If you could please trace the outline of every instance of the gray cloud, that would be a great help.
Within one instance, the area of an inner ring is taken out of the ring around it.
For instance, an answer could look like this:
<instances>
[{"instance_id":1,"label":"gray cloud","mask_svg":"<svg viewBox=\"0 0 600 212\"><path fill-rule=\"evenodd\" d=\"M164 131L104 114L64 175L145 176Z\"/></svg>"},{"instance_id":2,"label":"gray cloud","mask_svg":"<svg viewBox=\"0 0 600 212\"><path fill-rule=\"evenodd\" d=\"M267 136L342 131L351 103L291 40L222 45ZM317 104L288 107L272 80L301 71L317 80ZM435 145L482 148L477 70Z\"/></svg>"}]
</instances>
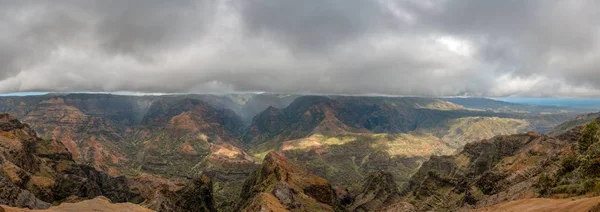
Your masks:
<instances>
[{"instance_id":1,"label":"gray cloud","mask_svg":"<svg viewBox=\"0 0 600 212\"><path fill-rule=\"evenodd\" d=\"M241 8L242 22L251 35L260 36L269 36L279 41L284 45L299 51L307 50L316 51L326 51L330 48L345 44L388 28L394 28L399 24L384 6L373 1L353 0L309 0L303 1L281 0L249 0L240 2Z\"/></svg>"},{"instance_id":2,"label":"gray cloud","mask_svg":"<svg viewBox=\"0 0 600 212\"><path fill-rule=\"evenodd\" d=\"M0 0L0 62L0 92L33 91L129 91L152 92L216 92L253 91L311 93L415 95L554 96L600 96L600 21L600 4L595 1L577 1L413 0L305 0L177 0L173 1L145 0L82 0L50 1L34 0Z\"/></svg>"}]
</instances>

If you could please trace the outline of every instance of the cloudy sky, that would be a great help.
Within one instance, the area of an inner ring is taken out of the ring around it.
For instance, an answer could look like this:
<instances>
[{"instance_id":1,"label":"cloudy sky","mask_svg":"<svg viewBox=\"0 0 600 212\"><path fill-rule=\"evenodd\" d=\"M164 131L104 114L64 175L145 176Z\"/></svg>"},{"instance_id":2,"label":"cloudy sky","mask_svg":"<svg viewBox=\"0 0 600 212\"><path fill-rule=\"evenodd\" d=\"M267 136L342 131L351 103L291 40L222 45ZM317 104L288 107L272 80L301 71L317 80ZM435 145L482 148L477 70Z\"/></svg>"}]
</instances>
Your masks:
<instances>
[{"instance_id":1,"label":"cloudy sky","mask_svg":"<svg viewBox=\"0 0 600 212\"><path fill-rule=\"evenodd\" d=\"M561 96L600 97L600 1L590 0L286 0L48 0L0 0L0 92L49 91L67 92L80 91L109 92L115 91L176 93L237 92L263 92L440 96L517 96L530 97Z\"/></svg>"}]
</instances>

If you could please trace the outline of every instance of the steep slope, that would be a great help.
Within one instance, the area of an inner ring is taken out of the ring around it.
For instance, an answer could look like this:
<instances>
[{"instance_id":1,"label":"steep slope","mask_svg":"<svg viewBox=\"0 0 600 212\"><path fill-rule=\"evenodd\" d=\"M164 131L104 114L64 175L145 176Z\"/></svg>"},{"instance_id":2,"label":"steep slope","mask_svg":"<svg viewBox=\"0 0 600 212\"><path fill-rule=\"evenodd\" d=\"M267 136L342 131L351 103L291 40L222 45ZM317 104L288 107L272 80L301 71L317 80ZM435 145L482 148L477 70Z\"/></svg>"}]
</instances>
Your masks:
<instances>
[{"instance_id":1,"label":"steep slope","mask_svg":"<svg viewBox=\"0 0 600 212\"><path fill-rule=\"evenodd\" d=\"M239 117L229 110L217 109L200 100L192 99L183 99L175 102L162 100L154 102L143 119L142 124L130 139L134 146L128 154L136 156L133 166L141 171L168 177L181 177L188 178L200 173L207 174L215 180L215 195L216 201L220 208L225 207L232 207L238 199L237 195L241 189L244 180L255 167L255 161L240 148L241 144L238 138L242 125Z\"/></svg>"},{"instance_id":2,"label":"steep slope","mask_svg":"<svg viewBox=\"0 0 600 212\"><path fill-rule=\"evenodd\" d=\"M236 108L229 108L236 112L241 117L244 122L249 124L255 116L270 107L280 108L284 108L288 106L299 95L283 94L230 94L225 96L231 99L238 104Z\"/></svg>"},{"instance_id":3,"label":"steep slope","mask_svg":"<svg viewBox=\"0 0 600 212\"><path fill-rule=\"evenodd\" d=\"M480 98L475 97L471 98L441 98L441 100L447 101L456 104L461 105L465 107L471 109L504 112L533 113L539 114L546 113L553 113L562 112L566 111L573 110L572 108L556 106L551 106L533 105L514 103L497 100L486 98Z\"/></svg>"},{"instance_id":4,"label":"steep slope","mask_svg":"<svg viewBox=\"0 0 600 212\"><path fill-rule=\"evenodd\" d=\"M173 189L165 186L156 188L154 188L153 194L145 202L141 203L151 209L158 211L172 211L177 212L192 211L211 212L216 211L213 196L213 184L211 179L205 175L200 175L184 185L182 187ZM145 185L134 185L140 187L147 186Z\"/></svg>"},{"instance_id":5,"label":"steep slope","mask_svg":"<svg viewBox=\"0 0 600 212\"><path fill-rule=\"evenodd\" d=\"M551 135L559 135L577 126L584 125L598 118L600 118L600 113L588 113L590 114L586 114L580 115L570 120L566 121L555 127L547 134Z\"/></svg>"},{"instance_id":6,"label":"steep slope","mask_svg":"<svg viewBox=\"0 0 600 212\"><path fill-rule=\"evenodd\" d=\"M324 179L312 174L296 165L289 162L282 156L272 152L265 156L265 158L260 169L254 172L250 178L245 183L244 188L241 194L242 200L240 207L241 211L332 211L341 209L335 192L330 184Z\"/></svg>"},{"instance_id":7,"label":"steep slope","mask_svg":"<svg viewBox=\"0 0 600 212\"><path fill-rule=\"evenodd\" d=\"M403 190L404 199L409 201L422 211L433 210L453 211L470 208L485 208L481 211L498 209L513 210L529 208L534 211L532 204L542 204L535 210L546 211L553 207L560 208L566 208L573 204L568 201L556 200L526 200L537 197L556 197L560 198L587 195L595 196L600 194L598 179L598 151L600 144L600 120L595 120L583 127L576 127L555 137L532 133L506 136L498 136L488 140L467 144L460 153L450 156L433 157L422 166ZM598 200L582 200L588 209L598 205ZM502 203L516 200L520 201L493 206Z\"/></svg>"},{"instance_id":8,"label":"steep slope","mask_svg":"<svg viewBox=\"0 0 600 212\"><path fill-rule=\"evenodd\" d=\"M448 148L438 138L420 134L361 134L347 133L349 134L337 135L315 134L308 137L284 142L282 147L279 151L287 157L317 174L324 177L337 186L348 188L352 194L359 192L364 178L373 172L380 170L386 170L393 174L396 181L400 184L407 182L411 174L415 172L424 161L433 154L451 154L452 150Z\"/></svg>"},{"instance_id":9,"label":"steep slope","mask_svg":"<svg viewBox=\"0 0 600 212\"><path fill-rule=\"evenodd\" d=\"M409 203L401 202L401 196L398 189L398 186L395 182L391 173L382 171L378 171L366 178L363 188L360 194L356 196L352 205L348 207L348 211L376 211L396 209L398 211L415 211L414 206L410 205Z\"/></svg>"},{"instance_id":10,"label":"steep slope","mask_svg":"<svg viewBox=\"0 0 600 212\"><path fill-rule=\"evenodd\" d=\"M46 140L39 138L29 126L18 121L14 116L7 114L0 114L0 182L3 189L0 193L0 203L12 206L35 208L48 208L50 203L63 201L68 198L90 198L103 195L116 202L123 202L136 199L138 195L129 191L129 187L124 177L112 177L91 167L75 163L70 152L61 143L54 140Z\"/></svg>"},{"instance_id":11,"label":"steep slope","mask_svg":"<svg viewBox=\"0 0 600 212\"><path fill-rule=\"evenodd\" d=\"M40 132L42 137L49 139L55 139L61 141L72 154L75 160L82 163L89 164L100 170L106 170L115 175L119 173L114 167L124 163L128 160L124 154L119 150L119 145L124 145L124 139L118 127L113 125L112 121L99 117L90 116L75 107L67 105L63 98L57 97L39 102L32 110L25 115L24 120L29 123L33 123L32 127L35 131Z\"/></svg>"},{"instance_id":12,"label":"steep slope","mask_svg":"<svg viewBox=\"0 0 600 212\"><path fill-rule=\"evenodd\" d=\"M506 135L525 132L536 129L535 122L510 114L481 111L464 110L460 105L435 99L406 97L400 98L366 97L342 97L304 96L296 99L287 108L281 109L271 107L255 117L244 138L250 154L259 159L271 151L277 151L299 164L339 186L347 188L354 194L360 192L362 180L374 171L385 170L391 173L398 184L404 184L431 155L448 155L461 148L467 143L500 135Z\"/></svg>"},{"instance_id":13,"label":"steep slope","mask_svg":"<svg viewBox=\"0 0 600 212\"><path fill-rule=\"evenodd\" d=\"M451 148L456 149L462 148L466 144L472 142L494 137L498 135L510 135L534 130L532 124L527 120L511 118L487 117L465 117L456 119L449 120L437 127L427 129L417 130L423 133L430 134L441 138L445 144L449 145Z\"/></svg>"},{"instance_id":14,"label":"steep slope","mask_svg":"<svg viewBox=\"0 0 600 212\"><path fill-rule=\"evenodd\" d=\"M44 96L28 97L0 97L0 110L14 112L29 122L44 137L57 139L65 145L78 162L88 164L99 170L106 170L114 176L123 174L135 179L148 173L159 178L176 182L178 187L199 174L205 174L213 179L215 206L225 211L231 210L238 200L237 196L245 179L269 151L277 151L293 161L330 181L337 188L347 188L351 195L360 193L363 179L376 170L386 170L392 174L397 184L403 185L430 155L447 155L462 147L465 143L501 134L509 134L546 128L561 120L569 114L536 115L524 113L501 113L494 111L470 110L461 105L440 99L427 98L397 97L305 96L262 94L134 96L121 96L105 94L53 94ZM250 126L246 126L248 119L260 111L264 111L253 118Z\"/></svg>"},{"instance_id":15,"label":"steep slope","mask_svg":"<svg viewBox=\"0 0 600 212\"><path fill-rule=\"evenodd\" d=\"M131 139L136 148L131 150L130 155L137 154L136 164L142 171L159 174L184 177L192 175L191 168L205 160L212 162L229 162L233 165L239 164L243 166L247 163L253 163L237 146L241 145L236 135L241 128L239 119L233 112L226 110L218 110L198 100L192 99L184 99L176 102L158 101L153 103L149 111L143 120L143 126L137 129Z\"/></svg>"},{"instance_id":16,"label":"steep slope","mask_svg":"<svg viewBox=\"0 0 600 212\"><path fill-rule=\"evenodd\" d=\"M568 113L545 114L500 113L492 111L485 111L465 110L462 106L436 99L409 97L396 98L374 97L314 96L303 96L295 99L288 107L281 109L271 107L256 116L245 135L243 140L249 147L259 146L266 151L276 149L280 141L302 138L317 132L325 132L384 133L395 134L416 131L427 133L440 138L453 133L448 139L458 140L488 138L495 135L513 133L514 131L523 132L530 130L544 130L560 123L570 117ZM482 135L472 129L465 129L474 124L478 124ZM469 133L471 130L472 134L467 137L459 137L464 133ZM462 124L459 129L450 127Z\"/></svg>"},{"instance_id":17,"label":"steep slope","mask_svg":"<svg viewBox=\"0 0 600 212\"><path fill-rule=\"evenodd\" d=\"M500 136L466 145L461 153L451 156L432 157L429 161L425 162L419 170L411 179L406 190L408 197L415 206L421 210L452 210L469 205L491 205L496 203L491 196L496 196L501 202L505 198L521 198L529 195L527 188L525 191L517 190L512 191L508 188L520 183L533 185L529 177L542 173L541 167L547 167L549 161L544 159L559 150L551 147L559 145L561 141L551 138L534 134L526 134L524 135ZM500 192L510 192L504 195Z\"/></svg>"},{"instance_id":18,"label":"steep slope","mask_svg":"<svg viewBox=\"0 0 600 212\"><path fill-rule=\"evenodd\" d=\"M561 195L566 196L589 195L600 195L600 119L596 119L582 127L575 128L581 131L581 135L572 139L576 140L576 144L571 145L571 151L568 156L561 158L560 167L556 172L548 173L540 176L537 185L541 194L551 196Z\"/></svg>"},{"instance_id":19,"label":"steep slope","mask_svg":"<svg viewBox=\"0 0 600 212\"><path fill-rule=\"evenodd\" d=\"M444 104L443 102L422 98L388 98L366 97L335 97L313 96L305 96L295 99L286 109L269 108L258 115L254 118L249 130L243 140L254 150L261 152L266 152L277 148L281 141L303 138L315 133L339 134L348 132L355 133L403 133L415 130L421 125L426 126L444 120L477 114L479 112L460 111L462 110L452 111L422 109L428 105ZM459 105L453 107L447 106L443 109L460 109Z\"/></svg>"},{"instance_id":20,"label":"steep slope","mask_svg":"<svg viewBox=\"0 0 600 212\"><path fill-rule=\"evenodd\" d=\"M302 138L314 133L325 132L334 134L348 132L369 132L366 129L355 126L348 126L339 119L340 115L355 116L352 112L347 110L340 102L324 97L299 97L288 107L282 110L271 107L261 113L254 118L249 130L244 137L245 141L250 148L250 152L256 154L268 152L276 149L280 147L282 141Z\"/></svg>"}]
</instances>

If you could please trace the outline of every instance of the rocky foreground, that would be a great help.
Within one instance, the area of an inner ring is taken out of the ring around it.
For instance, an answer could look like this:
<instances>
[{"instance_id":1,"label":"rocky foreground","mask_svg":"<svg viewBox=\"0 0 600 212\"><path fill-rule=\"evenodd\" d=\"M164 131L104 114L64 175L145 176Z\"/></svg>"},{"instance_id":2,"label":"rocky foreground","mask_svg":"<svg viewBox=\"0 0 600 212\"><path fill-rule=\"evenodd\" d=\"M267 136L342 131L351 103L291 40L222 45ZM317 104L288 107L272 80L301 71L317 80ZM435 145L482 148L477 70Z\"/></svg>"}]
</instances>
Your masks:
<instances>
[{"instance_id":1,"label":"rocky foreground","mask_svg":"<svg viewBox=\"0 0 600 212\"><path fill-rule=\"evenodd\" d=\"M513 201L492 206L472 211L477 212L491 212L495 211L512 212L521 212L525 211L530 212L553 212L557 211L574 212L593 212L600 211L600 197L590 197L592 198L570 199L558 199L538 198L521 200Z\"/></svg>"},{"instance_id":2,"label":"rocky foreground","mask_svg":"<svg viewBox=\"0 0 600 212\"><path fill-rule=\"evenodd\" d=\"M96 197L96 198L75 203L64 203L58 206L54 206L47 209L37 210L28 209L5 206L0 206L0 212L28 212L32 211L63 212L76 212L85 211L108 212L116 211L139 212L149 212L154 211L136 204L128 203L112 203L109 199L102 197Z\"/></svg>"}]
</instances>

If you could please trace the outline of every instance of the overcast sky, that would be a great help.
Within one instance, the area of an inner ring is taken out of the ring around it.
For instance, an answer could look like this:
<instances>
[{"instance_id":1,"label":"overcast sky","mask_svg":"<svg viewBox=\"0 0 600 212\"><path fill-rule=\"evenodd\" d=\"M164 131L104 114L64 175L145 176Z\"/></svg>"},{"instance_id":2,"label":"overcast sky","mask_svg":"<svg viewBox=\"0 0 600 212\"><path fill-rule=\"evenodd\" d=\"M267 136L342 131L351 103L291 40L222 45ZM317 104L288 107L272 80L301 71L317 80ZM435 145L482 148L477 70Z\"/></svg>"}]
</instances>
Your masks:
<instances>
[{"instance_id":1,"label":"overcast sky","mask_svg":"<svg viewBox=\"0 0 600 212\"><path fill-rule=\"evenodd\" d=\"M175 93L238 92L263 92L440 96L563 96L600 97L600 1L592 0L290 0L62 0L0 0L0 92L47 91L71 92L76 91L110 92L115 91Z\"/></svg>"}]
</instances>

